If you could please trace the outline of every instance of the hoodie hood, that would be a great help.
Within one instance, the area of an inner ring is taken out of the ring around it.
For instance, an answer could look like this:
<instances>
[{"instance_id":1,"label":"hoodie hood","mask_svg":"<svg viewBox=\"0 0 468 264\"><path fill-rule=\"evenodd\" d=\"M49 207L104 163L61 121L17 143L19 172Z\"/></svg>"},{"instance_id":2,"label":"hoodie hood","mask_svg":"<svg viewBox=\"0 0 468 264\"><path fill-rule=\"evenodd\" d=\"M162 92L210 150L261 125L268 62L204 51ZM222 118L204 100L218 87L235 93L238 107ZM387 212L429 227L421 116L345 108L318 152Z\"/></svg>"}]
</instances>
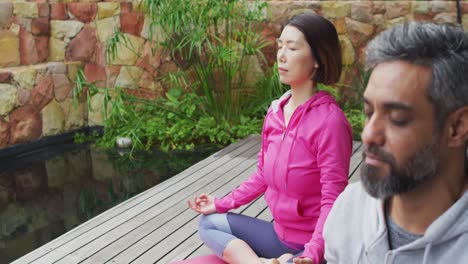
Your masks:
<instances>
[{"instance_id":1,"label":"hoodie hood","mask_svg":"<svg viewBox=\"0 0 468 264\"><path fill-rule=\"evenodd\" d=\"M458 236L468 233L468 191L465 191L462 197L430 225L422 238L402 247L403 251L407 247L414 249L424 248L446 242L453 239Z\"/></svg>"},{"instance_id":2,"label":"hoodie hood","mask_svg":"<svg viewBox=\"0 0 468 264\"><path fill-rule=\"evenodd\" d=\"M325 256L329 263L354 263L371 264L383 263L387 264L408 263L434 264L445 263L463 264L468 263L468 253L467 249L468 241L468 191L432 223L427 229L424 235L410 243L392 250L389 247L386 223L384 212L384 202L380 199L376 199L368 195L361 183L357 182L348 186L335 203L324 228L324 237L327 242ZM347 223L342 223L345 218Z\"/></svg>"}]
</instances>

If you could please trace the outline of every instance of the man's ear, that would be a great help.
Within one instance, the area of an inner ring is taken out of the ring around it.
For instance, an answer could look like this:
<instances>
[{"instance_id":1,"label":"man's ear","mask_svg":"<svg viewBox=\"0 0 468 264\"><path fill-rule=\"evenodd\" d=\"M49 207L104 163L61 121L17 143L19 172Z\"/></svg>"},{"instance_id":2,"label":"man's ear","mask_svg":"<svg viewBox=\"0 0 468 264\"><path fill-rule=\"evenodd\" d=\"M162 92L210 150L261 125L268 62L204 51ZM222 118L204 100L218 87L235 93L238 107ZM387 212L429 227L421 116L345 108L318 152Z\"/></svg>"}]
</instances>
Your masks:
<instances>
[{"instance_id":1,"label":"man's ear","mask_svg":"<svg viewBox=\"0 0 468 264\"><path fill-rule=\"evenodd\" d=\"M468 106L464 106L451 114L448 119L449 123L448 146L451 147L465 147L468 141Z\"/></svg>"}]
</instances>

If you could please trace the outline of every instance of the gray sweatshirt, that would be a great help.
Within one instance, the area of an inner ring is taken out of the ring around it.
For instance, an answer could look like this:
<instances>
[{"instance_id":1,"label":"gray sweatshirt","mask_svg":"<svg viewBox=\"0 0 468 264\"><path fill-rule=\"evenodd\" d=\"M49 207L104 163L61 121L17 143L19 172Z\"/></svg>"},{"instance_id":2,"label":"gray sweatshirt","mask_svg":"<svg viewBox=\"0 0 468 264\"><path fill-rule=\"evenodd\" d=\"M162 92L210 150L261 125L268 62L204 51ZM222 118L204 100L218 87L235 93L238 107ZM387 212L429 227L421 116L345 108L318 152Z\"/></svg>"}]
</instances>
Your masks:
<instances>
[{"instance_id":1,"label":"gray sweatshirt","mask_svg":"<svg viewBox=\"0 0 468 264\"><path fill-rule=\"evenodd\" d=\"M468 191L453 205L430 225L423 236L408 244L393 250L389 249L387 228L384 214L383 201L373 198L366 193L359 181L348 186L335 202L324 226L325 258L328 264L349 263L369 264L412 263L428 264L437 263L468 264Z\"/></svg>"}]
</instances>

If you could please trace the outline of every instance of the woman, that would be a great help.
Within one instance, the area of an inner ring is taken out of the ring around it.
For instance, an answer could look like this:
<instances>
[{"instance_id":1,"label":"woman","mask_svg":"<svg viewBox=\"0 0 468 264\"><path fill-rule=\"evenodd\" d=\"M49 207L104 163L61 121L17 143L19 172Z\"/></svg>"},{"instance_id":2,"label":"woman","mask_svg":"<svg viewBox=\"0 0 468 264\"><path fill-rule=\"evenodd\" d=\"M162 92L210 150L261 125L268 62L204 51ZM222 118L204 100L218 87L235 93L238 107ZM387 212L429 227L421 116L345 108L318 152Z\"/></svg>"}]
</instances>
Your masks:
<instances>
[{"instance_id":1,"label":"woman","mask_svg":"<svg viewBox=\"0 0 468 264\"><path fill-rule=\"evenodd\" d=\"M344 189L347 184L350 157L352 153L352 132L348 121L332 96L325 92L317 90L317 83L333 84L338 81L342 67L340 46L336 30L332 23L320 16L310 13L305 13L293 17L284 28L278 41L277 63L281 82L289 85L291 89L278 100L273 101L266 115L262 132L262 147L259 154L257 170L244 182L224 198L219 199L207 194L197 195L193 204L188 200L189 207L203 215L200 222L199 233L205 244L219 257L229 263L265 263L263 258L274 259L273 263L279 263L275 258L282 256L280 260L284 261L295 255L293 263L313 263L318 264L323 260L324 246L322 231L325 220L336 198ZM273 223L246 216L225 212L250 202L263 194L274 219Z\"/></svg>"}]
</instances>

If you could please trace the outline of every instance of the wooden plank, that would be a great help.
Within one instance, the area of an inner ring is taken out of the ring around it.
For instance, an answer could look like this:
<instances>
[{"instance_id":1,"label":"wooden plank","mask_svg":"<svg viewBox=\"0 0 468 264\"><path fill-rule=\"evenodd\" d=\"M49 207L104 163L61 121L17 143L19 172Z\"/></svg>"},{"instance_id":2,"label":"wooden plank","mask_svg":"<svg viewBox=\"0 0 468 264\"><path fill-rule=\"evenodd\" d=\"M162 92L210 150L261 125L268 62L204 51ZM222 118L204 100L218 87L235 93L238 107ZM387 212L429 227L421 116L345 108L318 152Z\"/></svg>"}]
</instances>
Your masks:
<instances>
[{"instance_id":1,"label":"wooden plank","mask_svg":"<svg viewBox=\"0 0 468 264\"><path fill-rule=\"evenodd\" d=\"M191 237L187 240L178 245L176 249L172 251L157 262L162 263L167 263L173 260L179 260L194 256L203 255L209 254L210 250L205 246L203 244L199 238L198 234L194 235L196 236ZM232 212L237 213L241 213L248 216L255 217L267 206L265 201L262 195L244 209L241 212L237 210L233 210ZM194 253L202 249L204 250L202 254L193 255Z\"/></svg>"},{"instance_id":2,"label":"wooden plank","mask_svg":"<svg viewBox=\"0 0 468 264\"><path fill-rule=\"evenodd\" d=\"M167 188L161 189L160 185L144 193L144 195L140 195L110 210L105 212L103 217L88 221L86 227L86 232L79 232L71 233L71 238L68 237L68 233L64 235L66 242L51 249L49 244L45 245L48 254L44 254L38 259L33 259L34 263L50 263L56 261L82 247L100 236L110 230L139 214L146 211L150 208L148 204L152 206L167 199L202 178L207 174L220 168L227 166L236 166L231 161L234 156L241 156L246 150L258 148L258 141L254 138L248 138L246 142L231 150L233 152L225 152L221 155L215 155L216 159L210 159L210 163L201 163L206 165L204 166L197 165L195 169L190 169L181 173L183 177L177 181L173 180L173 185L161 184Z\"/></svg>"},{"instance_id":3,"label":"wooden plank","mask_svg":"<svg viewBox=\"0 0 468 264\"><path fill-rule=\"evenodd\" d=\"M230 162L211 172L189 185L184 185L185 190L182 193L188 193L184 196L175 194L182 192L181 188L166 197L170 198L156 205L150 204L145 204L146 209L141 211L138 215L134 216L130 219L126 219L119 225L112 229L101 231L102 235L74 252L69 254L57 263L76 263L84 260L95 253L100 249L104 247L140 226L148 222L155 223L165 223L170 219L174 217L174 214L169 214L166 220L158 221L151 221L151 219L164 216L166 210L170 209L179 204L185 206L178 211L182 211L186 206L186 200L192 197L196 192L201 192L207 184L216 183L222 186L225 182L221 176L225 173L230 173L236 175L255 163L255 158L258 152L258 146L254 146L241 155L230 160ZM129 244L125 242L125 247ZM192 180L190 178L186 180ZM155 225L149 225L152 227Z\"/></svg>"},{"instance_id":4,"label":"wooden plank","mask_svg":"<svg viewBox=\"0 0 468 264\"><path fill-rule=\"evenodd\" d=\"M205 253L201 255L211 254L211 251L205 246L204 246L200 239L197 230L186 239L178 245L162 258L155 263L170 263L171 261L185 259L190 256L192 256L193 251L199 248L203 248ZM242 207L232 211L235 213L239 213L253 217L255 217L266 205L264 201L263 197L261 197L246 207Z\"/></svg>"},{"instance_id":5,"label":"wooden plank","mask_svg":"<svg viewBox=\"0 0 468 264\"><path fill-rule=\"evenodd\" d=\"M192 198L194 195L203 191L208 193L220 188L235 177L248 169L249 173L256 163L257 148L254 148L250 154L252 156L246 158L242 163L236 166L230 171L224 170L220 170L217 175L213 175L204 179L207 185L192 186L191 190L183 193L171 207L161 213L155 214L151 220L141 224L133 230L113 240L111 244L89 258L83 263L94 263L106 261L113 257L116 257L142 241L147 235L156 235L161 238L168 236L176 229L192 219L197 215L187 207L186 200ZM224 177L219 177L220 172L235 176L230 178ZM130 257L128 255L124 257Z\"/></svg>"},{"instance_id":6,"label":"wooden plank","mask_svg":"<svg viewBox=\"0 0 468 264\"><path fill-rule=\"evenodd\" d=\"M352 153L353 156L355 152L361 147L362 143L359 141L353 141L353 145L352 150L353 148Z\"/></svg>"},{"instance_id":7,"label":"wooden plank","mask_svg":"<svg viewBox=\"0 0 468 264\"><path fill-rule=\"evenodd\" d=\"M186 239L188 234L193 235L196 231L198 223L197 214L190 210L193 215L193 219L189 221L186 225L177 228L175 232L171 234L170 238L165 239L159 232L154 232L136 243L130 248L120 254L116 257L112 259L112 263L147 263L157 261ZM251 174L252 168L244 171L242 174L226 183L211 193L218 197L224 196L243 181ZM170 232L174 230L171 224L166 231ZM256 159L250 160L252 166L256 163ZM160 243L162 239L164 239L164 243ZM136 259L131 259L137 256L139 257Z\"/></svg>"},{"instance_id":8,"label":"wooden plank","mask_svg":"<svg viewBox=\"0 0 468 264\"><path fill-rule=\"evenodd\" d=\"M359 167L362 162L362 155L363 147L361 144L361 147L352 155L350 163L349 178L349 183L353 183L354 182L359 181Z\"/></svg>"}]
</instances>

